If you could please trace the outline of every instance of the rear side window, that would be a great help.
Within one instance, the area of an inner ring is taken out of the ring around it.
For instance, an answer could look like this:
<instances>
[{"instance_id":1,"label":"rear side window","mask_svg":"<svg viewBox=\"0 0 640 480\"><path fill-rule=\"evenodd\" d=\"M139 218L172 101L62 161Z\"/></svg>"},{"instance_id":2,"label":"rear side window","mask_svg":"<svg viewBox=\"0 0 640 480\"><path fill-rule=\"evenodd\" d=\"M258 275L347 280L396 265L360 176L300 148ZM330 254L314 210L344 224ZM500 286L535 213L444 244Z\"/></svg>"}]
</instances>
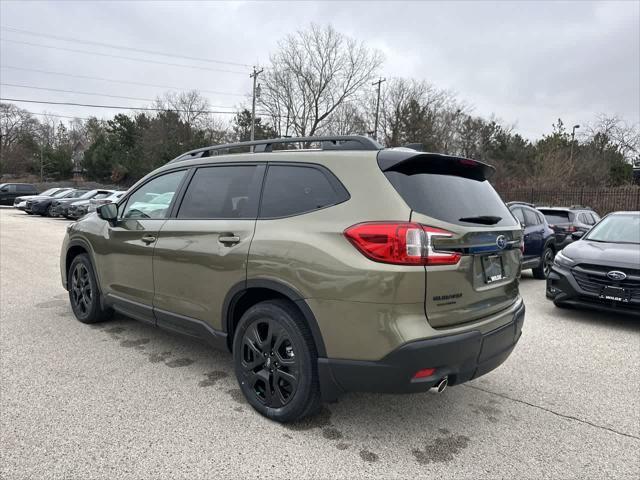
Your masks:
<instances>
[{"instance_id":1,"label":"rear side window","mask_svg":"<svg viewBox=\"0 0 640 480\"><path fill-rule=\"evenodd\" d=\"M273 218L291 216L306 213L343 202L350 197L344 188L332 174L317 167L306 166L270 165L268 170L263 192L260 213L260 218Z\"/></svg>"},{"instance_id":2,"label":"rear side window","mask_svg":"<svg viewBox=\"0 0 640 480\"><path fill-rule=\"evenodd\" d=\"M201 219L231 219L256 218L257 214L259 189L262 175L262 169L255 166L217 166L213 167L199 168L195 173L187 189L177 215L178 218Z\"/></svg>"},{"instance_id":3,"label":"rear side window","mask_svg":"<svg viewBox=\"0 0 640 480\"><path fill-rule=\"evenodd\" d=\"M17 191L21 193L30 192L35 192L36 190L34 186L30 185L17 185Z\"/></svg>"},{"instance_id":4,"label":"rear side window","mask_svg":"<svg viewBox=\"0 0 640 480\"><path fill-rule=\"evenodd\" d=\"M549 224L555 224L570 223L569 213L565 211L541 210Z\"/></svg>"},{"instance_id":5,"label":"rear side window","mask_svg":"<svg viewBox=\"0 0 640 480\"><path fill-rule=\"evenodd\" d=\"M528 209L523 209L524 213L525 223L526 226L532 226L537 225L541 223L539 218L536 213L532 210Z\"/></svg>"},{"instance_id":6,"label":"rear side window","mask_svg":"<svg viewBox=\"0 0 640 480\"><path fill-rule=\"evenodd\" d=\"M405 171L386 171L384 174L412 210L449 223L468 226L483 224L470 221L462 221L463 218L469 219L480 217L497 217L501 219L490 225L503 226L513 226L517 224L509 210L495 190L487 180L480 180L454 175L424 172L412 168Z\"/></svg>"}]
</instances>

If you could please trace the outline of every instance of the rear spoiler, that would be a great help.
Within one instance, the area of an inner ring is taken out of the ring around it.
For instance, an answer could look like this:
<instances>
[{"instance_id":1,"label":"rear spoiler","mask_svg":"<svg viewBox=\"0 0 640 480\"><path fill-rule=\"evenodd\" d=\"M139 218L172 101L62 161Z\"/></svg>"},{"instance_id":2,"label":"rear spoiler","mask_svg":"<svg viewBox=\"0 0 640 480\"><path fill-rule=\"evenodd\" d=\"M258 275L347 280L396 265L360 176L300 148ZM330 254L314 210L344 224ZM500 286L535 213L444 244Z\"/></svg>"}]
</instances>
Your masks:
<instances>
[{"instance_id":1,"label":"rear spoiler","mask_svg":"<svg viewBox=\"0 0 640 480\"><path fill-rule=\"evenodd\" d=\"M407 148L398 148L396 149L385 149L378 152L377 161L380 168L383 172L395 171L408 174L427 173L458 176L481 181L488 180L495 172L495 168L485 163L467 158L434 153L421 152Z\"/></svg>"}]
</instances>

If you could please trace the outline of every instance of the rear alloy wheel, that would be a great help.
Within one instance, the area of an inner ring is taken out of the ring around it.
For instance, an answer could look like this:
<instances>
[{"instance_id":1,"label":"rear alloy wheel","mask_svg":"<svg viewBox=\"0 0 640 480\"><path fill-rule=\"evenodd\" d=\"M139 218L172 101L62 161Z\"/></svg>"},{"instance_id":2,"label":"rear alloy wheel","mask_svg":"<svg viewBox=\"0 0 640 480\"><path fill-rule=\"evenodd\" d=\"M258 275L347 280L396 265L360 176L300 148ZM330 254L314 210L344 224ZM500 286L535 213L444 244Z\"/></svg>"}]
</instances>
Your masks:
<instances>
[{"instance_id":1,"label":"rear alloy wheel","mask_svg":"<svg viewBox=\"0 0 640 480\"><path fill-rule=\"evenodd\" d=\"M233 350L236 375L242 391L250 404L261 414L271 419L281 422L295 421L315 412L320 407L320 399L316 365L317 357L311 335L301 315L293 305L283 301L266 301L253 306L242 317L235 332Z\"/></svg>"},{"instance_id":2,"label":"rear alloy wheel","mask_svg":"<svg viewBox=\"0 0 640 480\"><path fill-rule=\"evenodd\" d=\"M70 266L67 279L69 296L72 309L77 319L84 323L94 323L106 320L111 317L112 311L109 309L103 309L101 305L99 292L95 276L89 257L85 253L75 257Z\"/></svg>"},{"instance_id":3,"label":"rear alloy wheel","mask_svg":"<svg viewBox=\"0 0 640 480\"><path fill-rule=\"evenodd\" d=\"M541 258L540 265L532 270L534 278L539 279L546 279L551 271L554 259L554 253L552 249L546 246L543 253Z\"/></svg>"}]
</instances>

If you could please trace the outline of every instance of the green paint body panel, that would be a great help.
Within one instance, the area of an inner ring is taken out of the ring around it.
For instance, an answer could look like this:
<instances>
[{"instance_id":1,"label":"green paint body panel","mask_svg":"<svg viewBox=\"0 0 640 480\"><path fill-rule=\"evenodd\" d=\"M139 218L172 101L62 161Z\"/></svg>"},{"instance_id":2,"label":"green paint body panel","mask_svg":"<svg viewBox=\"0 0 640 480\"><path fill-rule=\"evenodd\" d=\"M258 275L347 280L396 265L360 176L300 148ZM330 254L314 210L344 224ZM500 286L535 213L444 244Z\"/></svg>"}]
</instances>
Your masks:
<instances>
[{"instance_id":1,"label":"green paint body panel","mask_svg":"<svg viewBox=\"0 0 640 480\"><path fill-rule=\"evenodd\" d=\"M464 226L450 224L412 211L378 166L375 151L284 151L270 153L223 155L172 163L154 171L131 188L130 193L151 178L168 171L212 164L293 162L317 164L328 168L349 192L350 198L342 203L305 214L278 219L194 220L177 219L118 220L113 226L92 213L71 226L62 249L61 266L63 282L66 286L67 251L70 245L82 245L91 255L103 296L137 303L153 319L153 308L204 322L213 329L225 331L227 325L221 315L229 289L247 280L269 280L288 287L304 300L315 317L329 358L376 361L408 342L474 330L486 333L510 322L522 302L518 292L521 257L518 248L503 252L505 279L492 285L484 283L479 255L465 255L457 265L436 267L390 265L371 261L355 249L342 232L356 223L375 221L412 221L451 231L455 236L441 242L464 247L473 244L474 234L498 232L517 243L523 236L519 226L501 228L478 225ZM218 242L219 235L231 233L239 237L239 243L230 246ZM437 300L453 293L458 296L454 303ZM146 235L158 238L148 245L141 238ZM128 193L119 203L126 202Z\"/></svg>"}]
</instances>

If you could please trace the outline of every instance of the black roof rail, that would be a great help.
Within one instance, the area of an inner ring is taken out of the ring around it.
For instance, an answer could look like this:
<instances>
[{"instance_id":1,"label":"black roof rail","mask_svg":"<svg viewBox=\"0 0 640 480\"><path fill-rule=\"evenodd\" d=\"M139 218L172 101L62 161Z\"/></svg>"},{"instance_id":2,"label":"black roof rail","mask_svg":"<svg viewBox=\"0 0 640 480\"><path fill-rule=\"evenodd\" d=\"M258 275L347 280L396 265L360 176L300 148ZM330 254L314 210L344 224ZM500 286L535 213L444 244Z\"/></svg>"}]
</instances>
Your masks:
<instances>
[{"instance_id":1,"label":"black roof rail","mask_svg":"<svg viewBox=\"0 0 640 480\"><path fill-rule=\"evenodd\" d=\"M209 146L187 152L172 160L168 163L223 154L223 152L229 153L230 150L247 147L253 147L253 152L258 153L262 153L273 152L273 144L314 143L320 143L320 150L380 150L384 147L371 138L359 135L339 135L336 136L290 137L251 141Z\"/></svg>"}]
</instances>

